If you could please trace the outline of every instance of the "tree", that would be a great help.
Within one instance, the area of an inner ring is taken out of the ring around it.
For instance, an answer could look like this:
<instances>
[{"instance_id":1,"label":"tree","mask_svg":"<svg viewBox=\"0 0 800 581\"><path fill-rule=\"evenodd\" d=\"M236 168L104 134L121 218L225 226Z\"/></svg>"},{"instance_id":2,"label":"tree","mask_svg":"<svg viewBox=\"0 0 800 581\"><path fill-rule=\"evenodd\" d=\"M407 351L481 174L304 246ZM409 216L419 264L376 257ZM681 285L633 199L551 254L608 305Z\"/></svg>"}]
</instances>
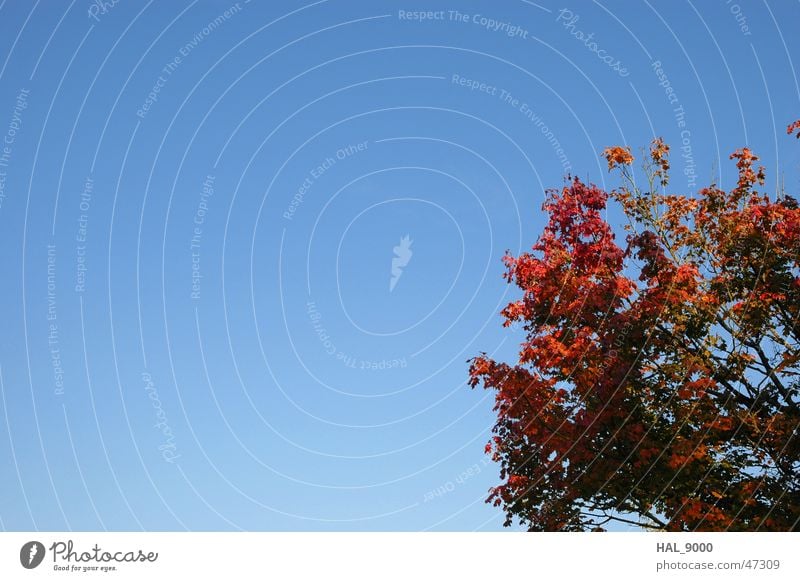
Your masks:
<instances>
[{"instance_id":1,"label":"tree","mask_svg":"<svg viewBox=\"0 0 800 581\"><path fill-rule=\"evenodd\" d=\"M530 253L504 257L506 279L520 288L523 296L503 308L504 327L519 323L525 334L516 363L497 362L484 353L470 360L470 385L494 390L497 420L486 450L500 465L501 483L490 490L487 501L505 510L507 527L516 521L531 530L602 530L611 521L627 522L647 529L671 531L798 530L800 515L800 212L796 199L782 193L773 199L756 189L764 183L764 168L754 166L758 158L747 147L732 154L740 175L736 187L726 192L713 185L690 197L665 193L669 182L669 146L656 138L645 158L646 192L635 186L631 150L616 146L603 151L610 168L620 171L623 185L610 193L571 177L560 191L550 191L543 207L550 219ZM627 219L625 244L620 245L603 213L609 203L619 204ZM787 128L800 136L800 120Z\"/></svg>"}]
</instances>

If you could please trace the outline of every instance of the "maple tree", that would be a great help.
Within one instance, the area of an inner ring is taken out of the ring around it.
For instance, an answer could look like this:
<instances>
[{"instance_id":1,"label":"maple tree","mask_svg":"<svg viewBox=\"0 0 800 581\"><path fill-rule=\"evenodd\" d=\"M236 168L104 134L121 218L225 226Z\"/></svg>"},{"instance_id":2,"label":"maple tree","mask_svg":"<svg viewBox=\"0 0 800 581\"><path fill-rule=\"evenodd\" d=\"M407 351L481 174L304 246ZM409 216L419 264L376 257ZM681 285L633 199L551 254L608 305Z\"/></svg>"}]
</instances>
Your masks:
<instances>
[{"instance_id":1,"label":"maple tree","mask_svg":"<svg viewBox=\"0 0 800 581\"><path fill-rule=\"evenodd\" d=\"M747 147L733 153L739 181L729 192L712 185L692 197L665 193L669 182L669 146L656 138L644 160L645 188L636 187L630 149L615 146L604 151L610 169L619 170L623 185L609 193L571 177L563 189L549 192L544 208L550 219L531 252L504 257L506 279L520 288L523 296L502 309L505 327L519 323L525 334L516 363L497 362L484 353L470 360L470 385L494 390L497 420L486 450L501 466L501 483L490 490L488 501L504 509L508 526L516 521L531 530L602 530L614 520L648 529L671 531L797 530L800 514L800 206L785 192L772 198L757 188L764 183L764 168L755 166L758 159ZM604 213L610 201L620 206L627 218L625 243L619 243ZM800 134L800 120L786 130Z\"/></svg>"}]
</instances>

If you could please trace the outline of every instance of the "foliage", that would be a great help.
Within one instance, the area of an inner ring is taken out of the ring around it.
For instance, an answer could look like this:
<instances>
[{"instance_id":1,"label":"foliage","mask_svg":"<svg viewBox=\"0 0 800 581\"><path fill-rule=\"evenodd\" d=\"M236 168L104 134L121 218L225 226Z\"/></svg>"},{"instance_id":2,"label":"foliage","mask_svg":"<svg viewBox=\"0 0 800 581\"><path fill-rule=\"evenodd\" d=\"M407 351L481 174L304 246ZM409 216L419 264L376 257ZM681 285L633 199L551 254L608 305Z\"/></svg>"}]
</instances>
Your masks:
<instances>
[{"instance_id":1,"label":"foliage","mask_svg":"<svg viewBox=\"0 0 800 581\"><path fill-rule=\"evenodd\" d=\"M757 189L764 181L764 169L755 165L758 158L747 147L732 154L740 176L735 188L726 192L712 184L693 197L668 194L669 147L658 138L652 144L644 166L649 188L643 192L634 184L630 149L614 146L603 151L610 168L620 171L624 185L609 194L574 177L559 191L550 191L544 207L550 220L530 253L504 257L507 280L520 288L523 296L503 309L504 325L521 324L526 336L515 364L494 361L484 353L470 360L470 384L496 390L494 436L485 449L501 465L501 484L491 489L487 501L504 508L507 526L517 521L531 530L601 530L613 519L656 530L796 530L800 519L800 376L800 209L794 198L783 194L774 199ZM604 214L609 201L619 204L629 221L625 243L620 245ZM786 132L800 132L800 120Z\"/></svg>"}]
</instances>

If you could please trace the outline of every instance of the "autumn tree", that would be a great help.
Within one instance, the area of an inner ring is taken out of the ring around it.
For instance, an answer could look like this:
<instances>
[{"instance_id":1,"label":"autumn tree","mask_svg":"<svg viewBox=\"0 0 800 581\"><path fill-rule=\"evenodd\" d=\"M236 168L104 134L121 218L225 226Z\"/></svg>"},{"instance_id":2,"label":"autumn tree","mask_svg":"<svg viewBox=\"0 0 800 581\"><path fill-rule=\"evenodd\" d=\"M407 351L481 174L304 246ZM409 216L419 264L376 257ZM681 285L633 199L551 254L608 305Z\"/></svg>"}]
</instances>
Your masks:
<instances>
[{"instance_id":1,"label":"autumn tree","mask_svg":"<svg viewBox=\"0 0 800 581\"><path fill-rule=\"evenodd\" d=\"M602 530L613 520L653 530L678 531L798 530L800 518L800 320L800 209L795 199L783 193L771 197L758 189L764 182L764 168L755 166L758 159L747 147L732 154L740 177L730 192L711 185L692 197L666 193L669 183L669 147L658 138L652 143L642 170L647 186L637 187L630 149L615 146L604 151L610 170L620 171L622 186L609 193L574 178L561 190L549 192L544 208L550 219L531 252L504 258L507 280L521 289L521 297L503 309L504 326L519 325L525 334L517 362L503 363L482 354L470 360L470 384L494 390L497 421L486 450L501 467L501 483L490 490L488 501L505 510L507 525L517 522L534 531ZM627 218L625 242L620 244L604 214L608 203L618 204ZM800 120L787 128L800 136Z\"/></svg>"}]
</instances>

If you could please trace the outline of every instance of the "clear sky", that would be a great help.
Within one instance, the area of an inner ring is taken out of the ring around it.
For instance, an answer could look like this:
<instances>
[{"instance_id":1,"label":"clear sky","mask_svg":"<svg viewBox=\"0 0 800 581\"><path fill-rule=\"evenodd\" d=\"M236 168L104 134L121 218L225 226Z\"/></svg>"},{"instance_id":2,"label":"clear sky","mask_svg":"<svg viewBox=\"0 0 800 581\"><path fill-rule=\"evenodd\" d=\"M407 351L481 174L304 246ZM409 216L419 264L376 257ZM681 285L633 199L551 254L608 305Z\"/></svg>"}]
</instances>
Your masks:
<instances>
[{"instance_id":1,"label":"clear sky","mask_svg":"<svg viewBox=\"0 0 800 581\"><path fill-rule=\"evenodd\" d=\"M745 145L760 153L774 189L782 175L788 192L798 194L799 149L784 127L800 116L798 2L451 1L263 1L5 0L0 3L0 300L0 528L10 530L502 530L503 514L483 502L499 471L482 452L493 423L492 394L467 387L467 359L483 351L513 359L520 336L501 328L498 312L515 294L502 279L501 255L530 247L543 226L543 190L561 185L567 172L609 188L617 185L598 153L607 145L645 146L658 134L673 146L673 191L692 194L715 178L726 188L735 176L728 154Z\"/></svg>"}]
</instances>

